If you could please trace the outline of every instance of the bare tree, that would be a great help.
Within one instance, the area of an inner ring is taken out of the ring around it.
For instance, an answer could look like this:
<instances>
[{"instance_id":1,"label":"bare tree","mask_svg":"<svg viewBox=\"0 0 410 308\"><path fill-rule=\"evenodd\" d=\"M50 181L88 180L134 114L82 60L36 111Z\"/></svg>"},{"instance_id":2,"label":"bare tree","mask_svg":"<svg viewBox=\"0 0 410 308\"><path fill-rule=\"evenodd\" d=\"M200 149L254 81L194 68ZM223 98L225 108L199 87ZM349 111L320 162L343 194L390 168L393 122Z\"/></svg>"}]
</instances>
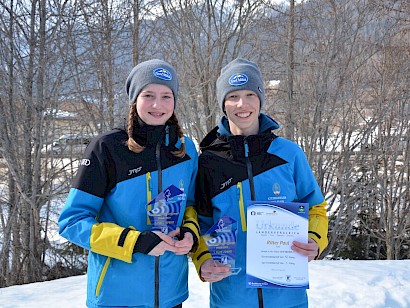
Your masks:
<instances>
[{"instance_id":1,"label":"bare tree","mask_svg":"<svg viewBox=\"0 0 410 308\"><path fill-rule=\"evenodd\" d=\"M7 195L5 204L8 209L6 220L3 213L2 225L6 231L0 255L2 285L6 285L36 281L41 279L44 265L44 252L46 248L42 239L42 225L40 219L40 212L44 204L43 184L44 182L42 164L39 153L44 139L43 123L44 113L52 92L52 86L47 82L50 76L47 72L46 65L51 66L53 59L50 46L56 33L55 29L61 20L54 15L47 15L47 5L45 1L32 1L29 7L26 3L20 1L12 2L10 7L0 7L6 14L2 15L2 21L8 30L0 42L2 49L8 52L1 55L8 67L4 72L5 82L1 84L1 101L0 116L3 128L0 134L0 152L4 160L8 173ZM59 9L65 8L63 2Z\"/></svg>"},{"instance_id":2,"label":"bare tree","mask_svg":"<svg viewBox=\"0 0 410 308\"><path fill-rule=\"evenodd\" d=\"M216 103L215 94L215 82L223 65L240 54L246 35L245 30L256 16L259 3L255 1L236 1L231 3L216 1L180 1L180 2L161 0L162 14L157 20L163 24L157 27L159 31L157 42L161 42L162 54L172 62L179 72L182 89L178 106L183 124L190 135L199 141L215 125L219 114L219 109Z\"/></svg>"},{"instance_id":3,"label":"bare tree","mask_svg":"<svg viewBox=\"0 0 410 308\"><path fill-rule=\"evenodd\" d=\"M409 223L395 215L406 213L406 206L393 207L390 215L385 210L381 216L380 200L384 200L388 195L380 195L378 178L385 179L386 192L401 202L406 190L396 190L406 186L407 171L387 171L388 167L401 165L399 157L388 154L389 158L382 169L377 159L369 160L369 147L380 149L381 144L375 146L371 139L375 132L386 126L387 119L377 115L386 115L387 106L393 106L396 99L393 93L402 93L402 88L392 87L398 83L394 76L408 81L407 75L390 66L384 71L383 80L388 76L389 83L383 82L385 102L379 112L374 113L370 96L380 98L382 93L374 94L369 88L373 78L378 75L375 65L380 66L392 37L401 37L395 42L406 42L403 33L406 7L402 1L391 3L368 1L311 1L289 6L270 6L271 11L278 13L271 15L272 29L275 25L276 34L271 35L279 41L272 42L273 58L278 73L271 74L282 79L278 89L268 93L275 103L268 111L283 120L285 135L292 139L290 131L294 132L293 139L303 147L327 200L331 220L330 231L330 244L325 253L331 253L335 257L346 248L358 225L369 242L379 245L379 255L372 255L367 248L367 256L374 258L393 257L392 253L380 254L380 247L386 247L386 232L382 231L376 236L374 230L386 230L385 220L390 217L390 242L400 247L404 240L409 241L403 234ZM390 51L397 50L393 57L405 71L408 67L406 50L395 45ZM403 183L397 184L387 178L389 174L402 174ZM370 168L373 167L388 172L378 176L370 176ZM371 217L366 226L361 223L364 217ZM288 28L277 26L280 19ZM392 128L399 124L396 116ZM287 54L282 51L285 45L288 50ZM381 220L375 227L374 219ZM394 204L392 197L387 204ZM396 228L402 230L398 235ZM394 110L406 110L402 107Z\"/></svg>"}]
</instances>

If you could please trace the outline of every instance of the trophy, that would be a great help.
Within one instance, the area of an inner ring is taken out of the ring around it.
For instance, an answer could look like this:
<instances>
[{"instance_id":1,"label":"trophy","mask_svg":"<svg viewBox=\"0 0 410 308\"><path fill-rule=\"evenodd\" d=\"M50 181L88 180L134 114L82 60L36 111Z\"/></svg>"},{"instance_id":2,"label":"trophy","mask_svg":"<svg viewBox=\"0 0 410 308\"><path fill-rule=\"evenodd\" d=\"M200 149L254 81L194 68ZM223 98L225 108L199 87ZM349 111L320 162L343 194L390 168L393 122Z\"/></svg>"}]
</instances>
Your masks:
<instances>
[{"instance_id":1,"label":"trophy","mask_svg":"<svg viewBox=\"0 0 410 308\"><path fill-rule=\"evenodd\" d=\"M242 268L235 267L236 248L237 230L237 221L228 216L224 215L209 229L203 237L206 243L214 261L219 261L222 265L231 265L231 274L238 274Z\"/></svg>"},{"instance_id":2,"label":"trophy","mask_svg":"<svg viewBox=\"0 0 410 308\"><path fill-rule=\"evenodd\" d=\"M181 202L185 199L180 197L185 193L174 185L170 185L160 193L146 205L147 213L152 229L152 231L159 231L165 234L167 234L176 229L177 226L181 208Z\"/></svg>"}]
</instances>

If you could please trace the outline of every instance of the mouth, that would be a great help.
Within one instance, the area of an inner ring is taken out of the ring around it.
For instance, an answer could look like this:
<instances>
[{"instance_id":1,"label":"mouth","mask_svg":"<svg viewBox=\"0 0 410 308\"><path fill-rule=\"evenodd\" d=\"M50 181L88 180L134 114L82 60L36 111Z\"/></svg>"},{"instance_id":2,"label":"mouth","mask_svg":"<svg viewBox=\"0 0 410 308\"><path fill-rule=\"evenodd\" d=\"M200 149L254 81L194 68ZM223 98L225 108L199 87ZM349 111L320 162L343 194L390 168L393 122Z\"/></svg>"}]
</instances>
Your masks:
<instances>
[{"instance_id":1,"label":"mouth","mask_svg":"<svg viewBox=\"0 0 410 308\"><path fill-rule=\"evenodd\" d=\"M246 118L250 117L252 113L250 112L239 112L235 114L237 117L242 118Z\"/></svg>"},{"instance_id":2,"label":"mouth","mask_svg":"<svg viewBox=\"0 0 410 308\"><path fill-rule=\"evenodd\" d=\"M153 117L158 118L162 117L165 113L157 112L149 112L149 114Z\"/></svg>"}]
</instances>

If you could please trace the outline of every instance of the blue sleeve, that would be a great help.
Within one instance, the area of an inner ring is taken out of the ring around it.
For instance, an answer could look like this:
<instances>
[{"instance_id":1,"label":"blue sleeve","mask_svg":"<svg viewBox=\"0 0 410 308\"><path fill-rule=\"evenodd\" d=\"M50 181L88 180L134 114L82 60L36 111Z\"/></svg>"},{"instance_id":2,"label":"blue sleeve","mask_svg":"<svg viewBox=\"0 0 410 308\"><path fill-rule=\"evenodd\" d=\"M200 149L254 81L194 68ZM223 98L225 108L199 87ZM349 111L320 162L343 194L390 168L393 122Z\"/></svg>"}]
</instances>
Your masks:
<instances>
[{"instance_id":1,"label":"blue sleeve","mask_svg":"<svg viewBox=\"0 0 410 308\"><path fill-rule=\"evenodd\" d=\"M71 188L64 207L60 215L58 223L59 225L59 234L71 242L86 249L90 250L90 241L92 226L97 223L96 218L103 203L103 199L92 195L75 188Z\"/></svg>"}]
</instances>

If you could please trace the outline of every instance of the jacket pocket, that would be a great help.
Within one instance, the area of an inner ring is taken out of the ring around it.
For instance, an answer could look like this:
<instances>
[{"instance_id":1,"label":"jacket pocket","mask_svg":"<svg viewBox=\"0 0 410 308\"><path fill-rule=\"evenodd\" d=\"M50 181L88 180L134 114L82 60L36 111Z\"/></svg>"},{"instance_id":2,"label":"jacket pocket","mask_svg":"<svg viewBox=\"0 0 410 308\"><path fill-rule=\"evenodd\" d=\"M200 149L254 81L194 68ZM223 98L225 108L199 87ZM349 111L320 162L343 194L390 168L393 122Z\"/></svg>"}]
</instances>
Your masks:
<instances>
[{"instance_id":1,"label":"jacket pocket","mask_svg":"<svg viewBox=\"0 0 410 308\"><path fill-rule=\"evenodd\" d=\"M245 232L247 231L246 217L245 210L246 212L243 195L242 182L238 182L237 185L237 195L239 210L241 221L242 231Z\"/></svg>"},{"instance_id":2,"label":"jacket pocket","mask_svg":"<svg viewBox=\"0 0 410 308\"><path fill-rule=\"evenodd\" d=\"M111 261L111 257L107 257L107 258L99 276L99 277L96 288L95 292L95 296L97 297L99 296L101 287L105 277L107 271L110 263Z\"/></svg>"}]
</instances>

